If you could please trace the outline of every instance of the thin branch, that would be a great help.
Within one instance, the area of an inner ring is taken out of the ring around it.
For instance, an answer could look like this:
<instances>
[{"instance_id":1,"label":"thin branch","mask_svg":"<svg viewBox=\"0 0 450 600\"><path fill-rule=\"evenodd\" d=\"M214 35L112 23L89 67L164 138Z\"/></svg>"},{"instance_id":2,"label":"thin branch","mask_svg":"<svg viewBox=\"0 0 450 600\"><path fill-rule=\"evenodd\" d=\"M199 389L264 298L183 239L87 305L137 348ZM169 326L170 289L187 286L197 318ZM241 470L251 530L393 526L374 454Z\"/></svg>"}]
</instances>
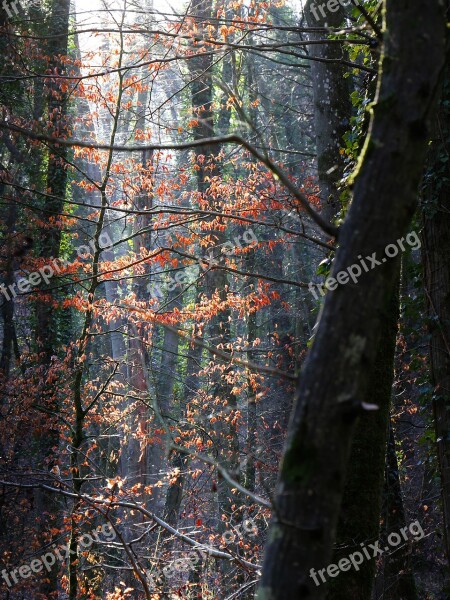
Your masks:
<instances>
[{"instance_id":1,"label":"thin branch","mask_svg":"<svg viewBox=\"0 0 450 600\"><path fill-rule=\"evenodd\" d=\"M188 455L214 467L215 467L220 474L232 487L237 489L243 494L249 497L257 503L267 508L272 508L271 503L263 498L253 493L233 479L226 469L209 457L205 455L196 453L180 446L173 444L171 448L181 453Z\"/></svg>"},{"instance_id":2,"label":"thin branch","mask_svg":"<svg viewBox=\"0 0 450 600\"><path fill-rule=\"evenodd\" d=\"M299 202L307 213L324 232L334 237L338 235L338 228L328 222L318 213L313 209L305 195L292 183L288 175L268 157L239 135L233 134L223 136L213 137L176 144L127 145L129 146L104 144L96 144L79 140L66 140L35 133L13 124L3 121L0 125L0 129L7 129L21 134L38 141L49 142L63 146L78 147L90 149L105 150L112 152L133 152L173 150L185 150L213 144L236 144L242 146L269 169L272 173L289 191Z\"/></svg>"},{"instance_id":3,"label":"thin branch","mask_svg":"<svg viewBox=\"0 0 450 600\"><path fill-rule=\"evenodd\" d=\"M227 362L241 366L245 368L270 375L279 377L290 381L297 382L298 378L297 376L275 368L255 363L252 361L246 361L241 359L221 350L212 347L196 338L191 336L186 332L166 323L159 321L153 311L149 311L139 307L119 304L117 306L130 312L137 312L145 315L147 319L158 325L166 328L189 342L198 346Z\"/></svg>"},{"instance_id":4,"label":"thin branch","mask_svg":"<svg viewBox=\"0 0 450 600\"><path fill-rule=\"evenodd\" d=\"M376 35L379 40L383 40L383 35L382 31L369 13L364 6L354 0L352 0L352 4L356 7L365 18L372 28ZM376 10L377 11L382 3L380 2Z\"/></svg>"},{"instance_id":5,"label":"thin branch","mask_svg":"<svg viewBox=\"0 0 450 600\"><path fill-rule=\"evenodd\" d=\"M74 499L78 499L86 502L92 504L104 506L110 509L115 507L126 508L140 512L182 541L193 547L203 551L210 556L239 563L255 571L261 570L261 565L256 565L239 557L235 557L230 554L205 545L182 533L175 529L162 519L142 506L136 503L117 500L98 498L84 494L78 494L44 484L24 484L0 480L0 484L8 487L29 488L36 489L34 488L44 489L50 492L60 494Z\"/></svg>"},{"instance_id":6,"label":"thin branch","mask_svg":"<svg viewBox=\"0 0 450 600\"><path fill-rule=\"evenodd\" d=\"M296 286L296 287L307 288L309 284L292 280L280 278L277 278L266 275L244 271L223 265L214 264L210 264L209 257L200 257L177 250L172 247L161 247L164 251L169 251L180 256L194 260L197 263L202 262L207 266L209 271L218 270L223 270L233 274L256 278L282 284ZM216 257L210 257L214 260L217 260L223 257L223 255L219 255Z\"/></svg>"}]
</instances>

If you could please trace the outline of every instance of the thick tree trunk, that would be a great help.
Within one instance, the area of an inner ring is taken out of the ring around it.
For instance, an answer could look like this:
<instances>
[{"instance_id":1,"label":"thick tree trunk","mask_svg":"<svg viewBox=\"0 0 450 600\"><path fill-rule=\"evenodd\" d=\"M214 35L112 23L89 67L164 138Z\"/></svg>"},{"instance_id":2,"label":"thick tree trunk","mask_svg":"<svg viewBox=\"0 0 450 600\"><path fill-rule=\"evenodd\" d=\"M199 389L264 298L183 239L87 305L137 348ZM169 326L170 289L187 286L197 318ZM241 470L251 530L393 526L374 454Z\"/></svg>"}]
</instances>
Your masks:
<instances>
[{"instance_id":1,"label":"thick tree trunk","mask_svg":"<svg viewBox=\"0 0 450 600\"><path fill-rule=\"evenodd\" d=\"M177 526L182 498L185 478L183 471L186 467L189 460L187 456L178 452L174 452L171 464L172 468L176 468L180 469L180 473L169 486L167 491L164 515L165 520L174 527ZM182 400L180 403L180 418L184 419L186 415L186 408L188 404L197 393L199 385L199 379L196 373L198 372L203 350L199 345L189 346L184 384Z\"/></svg>"},{"instance_id":2,"label":"thick tree trunk","mask_svg":"<svg viewBox=\"0 0 450 600\"><path fill-rule=\"evenodd\" d=\"M394 2L387 0L384 51L380 80L370 130L355 177L354 200L340 234L340 245L332 272L336 275L361 262L359 256L385 258L385 262L364 273L362 267L358 282L342 284L326 296L316 336L301 375L286 449L275 497L274 516L266 549L261 587L259 593L260 600L282 600L304 597L322 599L325 594L325 586L314 582L312 569L326 569L331 556L356 417L362 413L376 353L384 306L393 292L399 272L399 259L386 259L385 248L404 238L416 206L416 199L425 157L429 116L436 96L444 60L445 15L439 1Z\"/></svg>"},{"instance_id":3,"label":"thick tree trunk","mask_svg":"<svg viewBox=\"0 0 450 600\"><path fill-rule=\"evenodd\" d=\"M55 145L50 147L47 172L47 190L49 195L46 200L45 208L49 215L57 221L62 211L66 195L67 176L65 160L67 155L67 147L59 147ZM52 59L49 66L52 72L56 71L60 74L65 72L65 63L61 58L67 56L70 6L70 0L55 0L52 7L49 48L48 52ZM55 353L57 328L54 321L55 312L50 302L44 300L37 303L37 325L36 336L39 348L42 353L45 364L49 364L51 355ZM56 79L49 87L48 94L48 106L49 120L52 124L50 134L64 137L68 129L68 96L61 86L61 80ZM61 228L56 224L48 227L43 234L41 244L40 255L44 258L58 257L61 237Z\"/></svg>"},{"instance_id":4,"label":"thick tree trunk","mask_svg":"<svg viewBox=\"0 0 450 600\"><path fill-rule=\"evenodd\" d=\"M167 425L171 425L170 417L174 416L176 409L173 396L177 371L177 364L179 341L179 336L171 330L164 329L163 347L161 353L161 358L155 391L159 409ZM162 433L156 434L155 430L161 431L161 422L154 416L150 429L150 436L156 438L154 442L148 446L146 451L148 464L151 472L150 483L155 484L159 481L163 481L169 468L167 460L167 435ZM154 486L152 497L152 507L159 512L163 511L166 500L163 495L166 488ZM165 310L181 309L180 289L178 286L168 294L165 304Z\"/></svg>"},{"instance_id":5,"label":"thick tree trunk","mask_svg":"<svg viewBox=\"0 0 450 600\"><path fill-rule=\"evenodd\" d=\"M430 353L431 381L434 389L433 396L433 406L437 449L440 471L447 557L450 561L450 420L449 416L450 400L450 163L449 158L450 114L450 70L447 51L447 63L443 87L443 97L434 124L428 162L422 206L423 222L423 260L430 334Z\"/></svg>"},{"instance_id":6,"label":"thick tree trunk","mask_svg":"<svg viewBox=\"0 0 450 600\"><path fill-rule=\"evenodd\" d=\"M386 443L394 366L394 356L398 311L398 293L385 308L385 318L381 329L377 356L365 401L369 404L378 404L380 409L362 416L356 427L337 532L336 547L333 562L337 563L339 559L360 549L359 543L368 539L375 540L378 536L385 461ZM344 77L348 68L336 62L323 62L313 61L311 65L314 99L314 113L319 183L323 212L329 222L336 218L340 207L337 184L343 175L345 163L340 152L345 131L349 129L351 111L349 78ZM327 595L328 600L352 597L356 600L370 600L375 571L375 560L363 562L358 570L352 569L331 580ZM345 11L341 8L325 17L316 10L319 20L314 19L314 3L308 2L305 8L306 19L309 27L337 27L344 23ZM311 46L310 52L313 57L335 61L341 57L342 50L337 44L319 44ZM322 33L310 33L309 38L314 41L327 37Z\"/></svg>"},{"instance_id":7,"label":"thick tree trunk","mask_svg":"<svg viewBox=\"0 0 450 600\"><path fill-rule=\"evenodd\" d=\"M392 389L394 373L394 360L399 306L397 286L391 298L388 298L381 320L377 354L365 397L365 403L379 406L379 410L367 411L361 415L356 427L349 463L349 467L337 530L337 547L332 562L337 564L340 559L361 550L360 544L368 541L373 542L379 538L381 508ZM376 561L367 559L359 566L359 570L353 569L340 573L338 577L330 581L327 600L346 600L350 597L354 600L370 600L375 575Z\"/></svg>"},{"instance_id":8,"label":"thick tree trunk","mask_svg":"<svg viewBox=\"0 0 450 600\"><path fill-rule=\"evenodd\" d=\"M55 222L43 230L40 242L40 256L47 259L60 257L61 226L57 223L62 212L66 196L67 176L65 160L68 154L67 148L50 145L46 178L48 196L45 201L45 209ZM40 288L45 298L38 298L36 305L36 335L37 347L44 370L50 366L52 355L56 354L58 345L57 337L59 331L55 310L48 296L54 297L55 293L47 290L50 286L43 284ZM68 40L70 5L70 0L54 0L51 8L48 54L51 58L49 66L52 72L63 74L66 70L64 58L68 53ZM41 399L56 416L49 419L48 428L39 441L39 455L46 468L58 460L59 433L56 419L59 409L59 402L53 385L44 383ZM60 78L48 83L47 103L48 119L51 124L49 134L64 137L68 129L68 95L63 89ZM55 504L55 497L42 490L36 490L36 505L38 514L51 515L56 520L59 516L59 512ZM44 578L39 590L44 597L50 597L58 592L58 573L55 568ZM54 527L57 523L47 518L42 525L47 530L50 522Z\"/></svg>"}]
</instances>

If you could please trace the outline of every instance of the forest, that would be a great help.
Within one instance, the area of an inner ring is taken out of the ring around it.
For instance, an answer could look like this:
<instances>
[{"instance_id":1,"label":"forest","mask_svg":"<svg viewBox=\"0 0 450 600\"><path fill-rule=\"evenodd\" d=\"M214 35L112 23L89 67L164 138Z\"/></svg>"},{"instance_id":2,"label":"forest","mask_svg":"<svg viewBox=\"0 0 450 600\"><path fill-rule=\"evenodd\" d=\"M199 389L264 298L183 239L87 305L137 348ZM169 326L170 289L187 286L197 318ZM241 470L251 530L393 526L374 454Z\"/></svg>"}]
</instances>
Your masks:
<instances>
[{"instance_id":1,"label":"forest","mask_svg":"<svg viewBox=\"0 0 450 600\"><path fill-rule=\"evenodd\" d=\"M450 600L450 0L0 0L0 599L9 600Z\"/></svg>"}]
</instances>

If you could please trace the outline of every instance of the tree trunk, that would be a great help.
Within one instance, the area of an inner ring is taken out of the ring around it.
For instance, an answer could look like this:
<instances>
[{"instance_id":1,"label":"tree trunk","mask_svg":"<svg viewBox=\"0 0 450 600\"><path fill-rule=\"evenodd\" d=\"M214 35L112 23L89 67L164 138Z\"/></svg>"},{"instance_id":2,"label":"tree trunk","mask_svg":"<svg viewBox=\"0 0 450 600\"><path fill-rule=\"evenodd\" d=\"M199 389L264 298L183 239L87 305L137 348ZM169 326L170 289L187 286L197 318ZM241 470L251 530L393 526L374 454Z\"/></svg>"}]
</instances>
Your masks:
<instances>
[{"instance_id":1,"label":"tree trunk","mask_svg":"<svg viewBox=\"0 0 450 600\"><path fill-rule=\"evenodd\" d=\"M216 413L215 442L220 451L218 459L221 465L232 473L235 478L239 481L239 445L236 426L231 422L233 413L237 408L237 398L232 392L232 386L226 382L227 371L214 375L214 384L213 393L215 398L220 399L220 404L223 408ZM192 78L192 106L194 114L198 120L198 125L193 129L196 140L214 136L213 90L212 71L212 56L206 56L200 53L196 58L189 61L189 66ZM212 318L208 334L213 345L226 347L231 339L230 321L232 316L228 307ZM204 162L200 161L197 172L198 190L201 194L207 194L209 183L204 179L207 175L211 177L217 174L217 168L213 163L207 170L208 160L214 163L220 151L220 146L205 146L197 154L205 154ZM208 297L217 291L221 301L225 301L228 279L225 271L219 269L209 271L205 276ZM219 510L222 517L228 519L233 512L232 506L236 501L227 482L219 477L218 486ZM211 0L195 0L192 5L191 13L197 16L199 30L211 19L212 4ZM219 249L227 241L225 233L219 229L210 232ZM217 205L211 197L210 204L212 210L220 210L220 200ZM225 531L226 525L221 517L219 523L219 532ZM213 254L217 254L217 250L212 249ZM229 566L224 561L223 566Z\"/></svg>"},{"instance_id":2,"label":"tree trunk","mask_svg":"<svg viewBox=\"0 0 450 600\"><path fill-rule=\"evenodd\" d=\"M380 264L360 275L357 281L340 285L326 297L316 336L301 374L287 444L275 497L274 515L264 560L260 600L283 600L300 597L323 599L326 587L313 581L314 569L326 569L331 556L356 417L362 413L375 357L385 303L393 293L399 273L399 259L385 257L385 247L403 240L416 206L417 192L425 157L429 117L437 91L444 59L445 19L443 8L437 0L430 2L419 0L406 6L386 0L385 42L382 69L368 137L354 177L354 199L340 233L340 243L333 270L335 275L360 262L359 256L370 257L375 253Z\"/></svg>"},{"instance_id":3,"label":"tree trunk","mask_svg":"<svg viewBox=\"0 0 450 600\"><path fill-rule=\"evenodd\" d=\"M392 424L389 428L389 437L387 451L385 487L385 507L383 513L383 528L380 545L382 547L386 547L388 543L388 537L391 532L397 532L407 525L402 497L395 444L395 438ZM414 576L411 570L410 556L411 552L410 545L404 544L399 548L395 549L390 555L386 554L383 557L384 568L381 576L382 582L382 593L378 596L384 600L417 600L417 594Z\"/></svg>"},{"instance_id":4,"label":"tree trunk","mask_svg":"<svg viewBox=\"0 0 450 600\"><path fill-rule=\"evenodd\" d=\"M57 220L62 211L66 194L67 176L65 160L68 152L67 147L54 145L50 146L47 173L47 194L45 209L53 219ZM50 39L48 51L52 57L49 67L52 71L61 74L65 72L65 63L60 57L66 57L68 52L68 39L70 4L70 0L55 0L52 7L50 34ZM48 365L51 355L55 353L57 329L54 322L55 314L51 302L43 300L37 303L37 327L36 336L39 348L43 355L43 359ZM52 125L50 135L65 137L68 127L68 93L62 90L61 81L57 79L49 85L48 96L48 118ZM58 224L51 224L44 232L42 237L40 253L43 258L58 258L61 236L61 230Z\"/></svg>"},{"instance_id":5,"label":"tree trunk","mask_svg":"<svg viewBox=\"0 0 450 600\"><path fill-rule=\"evenodd\" d=\"M423 227L423 261L430 334L430 354L431 380L433 387L433 407L438 458L440 471L447 558L450 561L450 421L449 417L450 399L450 167L448 142L450 133L450 69L448 59L443 84L443 95L433 128L422 205Z\"/></svg>"},{"instance_id":6,"label":"tree trunk","mask_svg":"<svg viewBox=\"0 0 450 600\"><path fill-rule=\"evenodd\" d=\"M328 222L332 222L340 208L339 195L337 184L343 176L344 164L339 150L343 145L343 136L350 126L351 108L349 78L344 76L349 68L337 62L342 56L342 45L325 43L309 45L309 55L322 60L310 62L314 100L314 128L316 139L316 145L319 185L322 210L324 217ZM328 12L325 18L318 12L319 20L315 19L311 10L312 6L316 4L315 0L309 0L304 9L306 20L309 27L314 28L327 26L336 28L343 24L345 16L345 10L341 7L335 12ZM323 40L327 36L323 32L317 33L313 32L308 36L311 41Z\"/></svg>"},{"instance_id":7,"label":"tree trunk","mask_svg":"<svg viewBox=\"0 0 450 600\"><path fill-rule=\"evenodd\" d=\"M357 424L349 463L349 467L337 531L336 548L333 562L337 563L339 559L360 549L359 543L366 540L377 540L379 531L381 499L384 477L386 446L393 375L398 312L398 293L386 304L377 355L365 402L379 405L379 410L365 413ZM324 215L330 222L337 217L340 208L338 184L343 175L345 163L340 152L345 131L349 129L351 112L349 77L345 77L347 68L337 62L322 62L312 61L311 65L314 99L315 129L320 193ZM328 600L346 599L350 596L356 600L370 600L375 571L375 560L363 562L358 570L352 569L331 580L327 596ZM314 19L311 2L305 6L306 19L309 27L337 27L344 23L345 11L341 8L325 18L318 12L319 20ZM337 61L343 51L337 44L325 44L312 45L309 52L314 58ZM311 33L308 39L317 40L325 38L323 33Z\"/></svg>"},{"instance_id":8,"label":"tree trunk","mask_svg":"<svg viewBox=\"0 0 450 600\"><path fill-rule=\"evenodd\" d=\"M4 377L7 381L9 377L15 337L14 314L14 299L13 297L8 301L5 296L1 296L1 311L3 323L3 335L0 365L0 378ZM3 283L6 288L10 285L14 283L14 258L10 250L13 237L13 233L17 219L17 206L12 199L7 211L7 216L5 220L5 232L3 248L5 252L4 272Z\"/></svg>"},{"instance_id":9,"label":"tree trunk","mask_svg":"<svg viewBox=\"0 0 450 600\"><path fill-rule=\"evenodd\" d=\"M43 231L40 243L40 256L47 259L60 257L61 228L58 222L66 197L67 176L66 167L67 147L60 147L50 144L47 171L47 196L45 202L45 211L55 222L51 224ZM56 293L46 290L55 283L48 285L41 285L40 290L44 294L44 298L38 298L36 305L36 334L37 346L44 370L51 366L51 356L57 353L58 339L58 324L54 307L48 295L52 297ZM48 50L48 55L52 57L49 64L51 71L62 75L66 70L64 58L68 53L68 40L70 5L70 0L54 0L51 11ZM58 460L59 429L56 420L59 409L59 404L54 386L43 383L42 399L55 416L49 419L48 428L39 441L39 453L46 469ZM68 127L68 96L62 87L60 78L48 83L47 103L48 119L51 124L49 135L66 137ZM51 515L56 519L59 515L54 496L42 490L36 490L36 505L38 513ZM58 587L57 570L53 569L40 586L39 591L46 597L56 594ZM42 525L48 529L49 521ZM57 525L53 520L52 525Z\"/></svg>"},{"instance_id":10,"label":"tree trunk","mask_svg":"<svg viewBox=\"0 0 450 600\"><path fill-rule=\"evenodd\" d=\"M394 373L394 360L399 308L398 285L385 306L381 321L377 354L365 398L367 404L377 405L380 409L363 413L356 426L338 524L336 549L332 562L337 564L340 559L360 550L360 543L375 542L379 537L381 508L392 389ZM346 600L350 597L354 600L370 600L376 568L376 560L366 560L359 566L359 570L353 569L340 573L338 577L330 581L327 600Z\"/></svg>"}]
</instances>

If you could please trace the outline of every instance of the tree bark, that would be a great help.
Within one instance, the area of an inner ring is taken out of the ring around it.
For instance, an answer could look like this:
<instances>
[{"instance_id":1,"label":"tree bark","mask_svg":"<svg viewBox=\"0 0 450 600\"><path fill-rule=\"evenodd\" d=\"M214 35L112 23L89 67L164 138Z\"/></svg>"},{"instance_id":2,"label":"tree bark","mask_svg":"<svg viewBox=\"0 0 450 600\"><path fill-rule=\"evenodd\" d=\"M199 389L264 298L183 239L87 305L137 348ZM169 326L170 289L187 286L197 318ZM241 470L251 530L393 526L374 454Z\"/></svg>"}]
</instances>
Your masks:
<instances>
[{"instance_id":1,"label":"tree bark","mask_svg":"<svg viewBox=\"0 0 450 600\"><path fill-rule=\"evenodd\" d=\"M47 189L49 195L46 200L45 208L52 217L57 220L62 211L66 195L67 175L65 162L68 152L67 147L50 146L47 173ZM70 6L70 0L55 0L52 7L49 48L48 53L52 57L49 66L52 72L56 71L60 74L65 72L65 64L62 58L67 56ZM51 356L55 353L57 328L55 322L55 314L54 309L48 300L38 301L37 308L37 325L36 336L39 348L43 355L44 364L49 364ZM56 79L53 84L49 84L48 97L48 112L52 135L66 137L68 128L68 93L62 90L61 80ZM56 224L51 224L43 233L40 252L41 256L47 259L59 257L61 236L61 228Z\"/></svg>"},{"instance_id":2,"label":"tree bark","mask_svg":"<svg viewBox=\"0 0 450 600\"><path fill-rule=\"evenodd\" d=\"M310 65L313 86L314 106L314 130L316 138L316 146L319 184L322 212L327 221L331 222L335 217L340 207L337 184L343 176L344 166L340 150L343 145L343 137L350 125L351 110L349 78L344 77L349 68L337 62L342 56L342 47L337 44L328 43L311 45L309 52L312 57L322 59L321 61L311 61ZM310 0L306 5L304 11L308 26L312 28L323 27L338 27L343 24L345 17L345 10L341 7L335 12L328 13L325 18L318 12L319 20L314 19L310 4L315 4L315 0ZM311 41L323 40L327 36L323 33L313 33L308 36Z\"/></svg>"},{"instance_id":3,"label":"tree bark","mask_svg":"<svg viewBox=\"0 0 450 600\"><path fill-rule=\"evenodd\" d=\"M388 542L388 537L391 532L397 532L407 525L403 502L395 444L394 432L391 424L389 428L389 437L387 451L385 489L384 497L385 505L383 513L383 527L380 546L385 547ZM385 600L417 600L417 594L414 576L411 570L411 546L403 543L402 546L383 558L384 568L381 576L382 580L382 593L376 597Z\"/></svg>"},{"instance_id":4,"label":"tree bark","mask_svg":"<svg viewBox=\"0 0 450 600\"><path fill-rule=\"evenodd\" d=\"M450 420L449 416L450 398L450 237L450 168L448 143L450 132L450 72L447 49L447 63L443 86L443 96L434 123L428 161L422 205L423 231L423 262L430 335L430 355L431 381L433 388L433 406L437 451L440 471L447 559L450 560Z\"/></svg>"},{"instance_id":5,"label":"tree bark","mask_svg":"<svg viewBox=\"0 0 450 600\"><path fill-rule=\"evenodd\" d=\"M398 285L389 299L382 315L377 354L365 398L367 404L377 405L380 409L363 413L356 426L337 531L337 547L332 562L337 564L340 559L360 550L360 543L373 542L379 538L381 508L392 389L394 373L394 359L399 308ZM359 568L340 573L338 577L330 581L327 600L346 600L350 597L354 600L370 600L376 569L376 560L364 560Z\"/></svg>"},{"instance_id":6,"label":"tree bark","mask_svg":"<svg viewBox=\"0 0 450 600\"><path fill-rule=\"evenodd\" d=\"M316 336L301 374L286 448L274 501L274 516L265 555L259 600L277 600L304 597L322 599L325 594L325 586L313 582L312 569L326 568L331 556L356 417L363 412L362 400L366 395L376 354L380 326L386 301L392 295L399 272L399 260L390 258L360 276L357 284L340 285L326 296ZM387 0L384 27L385 40L380 79L368 136L354 176L354 198L347 218L340 232L340 243L333 270L334 276L359 262L359 256L372 256L375 251L378 261L385 257L385 248L405 236L416 206L417 191L425 159L430 111L436 98L444 61L445 17L440 1L394 2Z\"/></svg>"},{"instance_id":7,"label":"tree bark","mask_svg":"<svg viewBox=\"0 0 450 600\"><path fill-rule=\"evenodd\" d=\"M389 414L394 368L394 358L398 312L398 293L394 293L393 298L388 301L381 329L377 355L365 402L378 405L380 410L368 412L362 416L356 426L337 531L336 548L333 560L334 564L347 555L360 549L359 542L378 539ZM336 62L321 62L313 61L311 65L314 99L314 114L319 184L323 212L329 222L337 217L340 208L338 184L343 175L345 164L340 149L343 144L343 136L350 126L351 111L349 78L345 76L348 68ZM331 580L327 595L327 600L347 599L350 595L354 600L370 600L375 573L375 559L361 564L359 570L351 569ZM313 18L311 1L305 7L306 19L309 27L338 27L344 23L345 11L342 7L336 12L323 17L318 11L319 21ZM342 55L342 49L338 45L325 43L311 46L310 52L313 57L335 61ZM325 37L323 33L311 33L308 39L319 40Z\"/></svg>"},{"instance_id":8,"label":"tree bark","mask_svg":"<svg viewBox=\"0 0 450 600\"><path fill-rule=\"evenodd\" d=\"M0 363L0 378L4 377L6 381L9 379L15 337L14 310L15 306L13 296L9 301L2 295L1 300L2 303L0 308L3 322L3 336ZM7 209L7 215L5 221L5 232L3 249L5 250L4 274L3 283L7 289L9 285L14 284L14 259L9 248L13 240L13 233L17 219L17 206L13 200Z\"/></svg>"},{"instance_id":9,"label":"tree bark","mask_svg":"<svg viewBox=\"0 0 450 600\"><path fill-rule=\"evenodd\" d=\"M232 473L236 480L239 481L239 443L236 426L232 422L233 413L237 410L237 398L232 392L232 386L226 381L227 371L214 374L213 393L215 399L220 399L220 404L223 408L217 413L217 420L215 428L215 443L220 452L218 460L222 466ZM192 106L194 115L198 121L198 125L193 128L195 140L214 136L213 87L212 73L213 64L212 57L199 53L197 57L188 62L192 78ZM209 184L205 177L218 174L216 159L220 151L220 146L210 146L206 145L201 152L197 152L197 157L202 153L205 157L203 162L199 161L197 173L198 187L200 194L207 195ZM208 332L209 338L214 346L227 345L231 339L231 331L230 327L231 315L230 309L226 308L212 318ZM226 300L228 284L227 272L217 269L206 273L205 277L207 297L211 297L217 291L222 302ZM233 512L232 506L237 502L227 482L222 478L218 478L218 490L219 510L223 518L229 519ZM194 0L191 12L198 18L197 25L200 30L206 26L211 18L212 10L212 0ZM218 249L227 242L226 233L219 228L210 232ZM220 202L210 197L211 210L220 210ZM226 528L226 524L220 517L218 529L222 534ZM210 250L216 255L220 252L215 247ZM222 563L223 568L229 567L227 563ZM207 169L209 160L211 164Z\"/></svg>"}]
</instances>

